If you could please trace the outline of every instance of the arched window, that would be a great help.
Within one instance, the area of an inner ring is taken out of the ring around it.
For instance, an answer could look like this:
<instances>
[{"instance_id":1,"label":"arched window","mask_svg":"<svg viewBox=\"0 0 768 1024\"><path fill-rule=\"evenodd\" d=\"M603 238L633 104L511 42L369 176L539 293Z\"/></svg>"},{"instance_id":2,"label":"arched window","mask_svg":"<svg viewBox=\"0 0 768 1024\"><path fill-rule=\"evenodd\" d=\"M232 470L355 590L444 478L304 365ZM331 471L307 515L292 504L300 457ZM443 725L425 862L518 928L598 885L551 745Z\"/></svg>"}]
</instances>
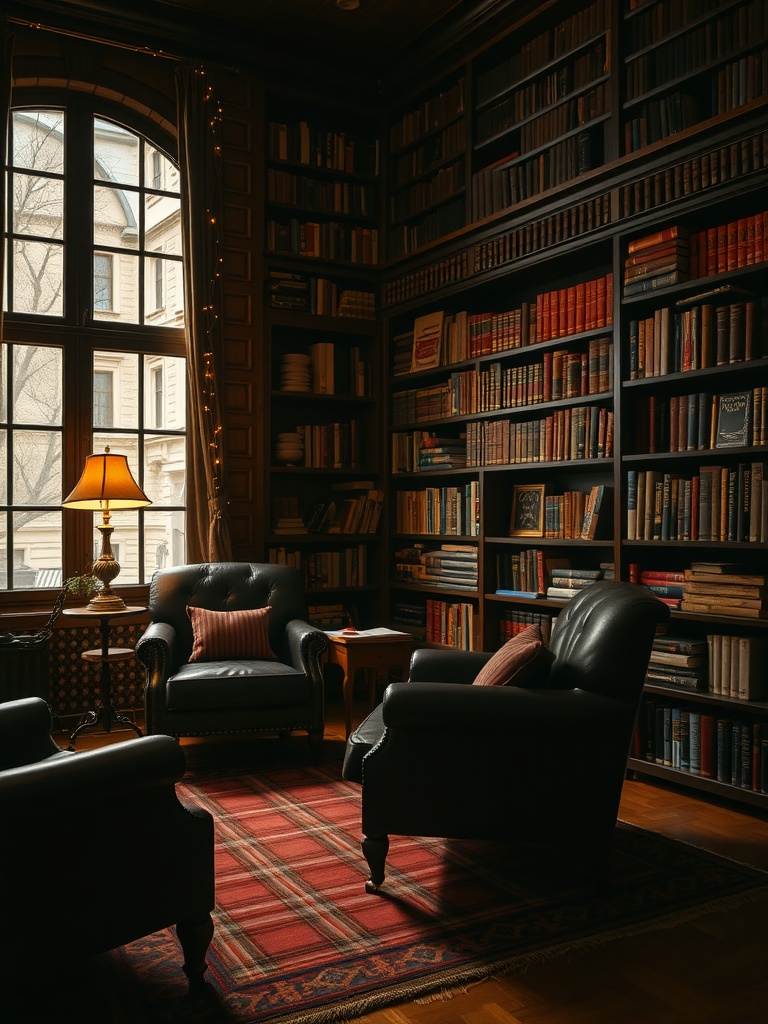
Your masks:
<instances>
[{"instance_id":1,"label":"arched window","mask_svg":"<svg viewBox=\"0 0 768 1024\"><path fill-rule=\"evenodd\" d=\"M186 379L179 172L159 139L147 136L118 109L96 109L81 97L47 97L15 95L8 142L6 279L4 283L5 337L0 349L0 590L17 591L49 586L90 566L98 539L85 512L63 511L60 503L79 477L87 454L105 449L125 454L137 480L153 503L139 512L113 512L114 544L119 545L121 570L118 584L146 584L156 568L185 561Z\"/></svg>"}]
</instances>

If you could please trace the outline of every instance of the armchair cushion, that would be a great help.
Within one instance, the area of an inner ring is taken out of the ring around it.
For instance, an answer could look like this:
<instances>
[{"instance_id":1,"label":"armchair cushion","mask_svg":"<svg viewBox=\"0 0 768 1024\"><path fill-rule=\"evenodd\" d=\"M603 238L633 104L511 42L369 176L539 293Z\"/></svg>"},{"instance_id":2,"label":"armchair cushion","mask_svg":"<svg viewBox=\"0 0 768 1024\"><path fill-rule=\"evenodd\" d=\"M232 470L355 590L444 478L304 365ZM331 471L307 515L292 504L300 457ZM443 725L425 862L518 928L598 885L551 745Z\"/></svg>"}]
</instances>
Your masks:
<instances>
[{"instance_id":1,"label":"armchair cushion","mask_svg":"<svg viewBox=\"0 0 768 1024\"><path fill-rule=\"evenodd\" d=\"M506 642L489 660L481 669L473 681L473 685L490 686L504 686L512 684L523 687L542 685L546 682L554 657L544 643L540 628L537 624L532 624Z\"/></svg>"},{"instance_id":2,"label":"armchair cushion","mask_svg":"<svg viewBox=\"0 0 768 1024\"><path fill-rule=\"evenodd\" d=\"M193 641L189 662L240 659L275 660L276 656L269 643L269 607L226 611L220 611L194 606L186 606L192 627Z\"/></svg>"}]
</instances>

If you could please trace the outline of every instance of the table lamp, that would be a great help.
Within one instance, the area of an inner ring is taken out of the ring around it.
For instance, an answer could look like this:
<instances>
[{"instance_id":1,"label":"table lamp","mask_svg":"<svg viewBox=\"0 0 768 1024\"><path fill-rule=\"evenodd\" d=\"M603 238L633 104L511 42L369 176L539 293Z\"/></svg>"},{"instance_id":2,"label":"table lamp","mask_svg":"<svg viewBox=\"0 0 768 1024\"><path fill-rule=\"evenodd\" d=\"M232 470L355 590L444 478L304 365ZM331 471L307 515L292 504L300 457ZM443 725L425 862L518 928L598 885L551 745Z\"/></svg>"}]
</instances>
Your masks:
<instances>
[{"instance_id":1,"label":"table lamp","mask_svg":"<svg viewBox=\"0 0 768 1024\"><path fill-rule=\"evenodd\" d=\"M109 613L126 610L125 602L111 591L111 583L120 574L120 566L111 550L111 535L114 528L110 525L111 513L114 509L125 510L148 506L151 502L133 478L125 455L112 454L107 446L104 454L87 455L85 467L76 486L62 503L63 507L102 512L103 522L96 525L102 536L100 555L91 568L92 575L101 582L101 588L87 606L87 611Z\"/></svg>"}]
</instances>

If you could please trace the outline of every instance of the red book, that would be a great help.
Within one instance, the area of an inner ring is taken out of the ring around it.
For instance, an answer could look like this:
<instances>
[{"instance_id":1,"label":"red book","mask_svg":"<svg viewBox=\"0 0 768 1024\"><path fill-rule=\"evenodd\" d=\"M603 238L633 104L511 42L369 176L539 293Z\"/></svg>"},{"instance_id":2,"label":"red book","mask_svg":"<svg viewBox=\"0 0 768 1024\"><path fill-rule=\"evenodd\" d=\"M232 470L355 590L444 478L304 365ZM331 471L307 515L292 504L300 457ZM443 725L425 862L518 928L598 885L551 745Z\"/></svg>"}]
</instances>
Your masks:
<instances>
[{"instance_id":1,"label":"red book","mask_svg":"<svg viewBox=\"0 0 768 1024\"><path fill-rule=\"evenodd\" d=\"M701 776L711 778L716 777L716 740L715 717L710 714L702 714L700 721L700 734L701 752L700 756L701 770Z\"/></svg>"},{"instance_id":2,"label":"red book","mask_svg":"<svg viewBox=\"0 0 768 1024\"><path fill-rule=\"evenodd\" d=\"M717 241L716 245L717 257L717 262L716 273L722 273L727 271L728 267L728 224L723 224L716 227L716 235Z\"/></svg>"},{"instance_id":3,"label":"red book","mask_svg":"<svg viewBox=\"0 0 768 1024\"><path fill-rule=\"evenodd\" d=\"M718 229L713 227L706 230L706 276L715 276L718 272L717 248L718 240Z\"/></svg>"},{"instance_id":4,"label":"red book","mask_svg":"<svg viewBox=\"0 0 768 1024\"><path fill-rule=\"evenodd\" d=\"M642 249L662 243L671 239L688 237L688 229L679 225L673 225L669 227L656 232L650 235L631 241L628 245L628 253L632 253Z\"/></svg>"},{"instance_id":5,"label":"red book","mask_svg":"<svg viewBox=\"0 0 768 1024\"><path fill-rule=\"evenodd\" d=\"M583 283L576 285L575 290L576 294L575 299L576 316L575 329L577 333L583 332L586 328L586 285Z\"/></svg>"},{"instance_id":6,"label":"red book","mask_svg":"<svg viewBox=\"0 0 768 1024\"><path fill-rule=\"evenodd\" d=\"M738 221L734 220L727 223L726 228L726 268L728 271L736 269L740 265L738 261L738 252L739 238Z\"/></svg>"}]
</instances>

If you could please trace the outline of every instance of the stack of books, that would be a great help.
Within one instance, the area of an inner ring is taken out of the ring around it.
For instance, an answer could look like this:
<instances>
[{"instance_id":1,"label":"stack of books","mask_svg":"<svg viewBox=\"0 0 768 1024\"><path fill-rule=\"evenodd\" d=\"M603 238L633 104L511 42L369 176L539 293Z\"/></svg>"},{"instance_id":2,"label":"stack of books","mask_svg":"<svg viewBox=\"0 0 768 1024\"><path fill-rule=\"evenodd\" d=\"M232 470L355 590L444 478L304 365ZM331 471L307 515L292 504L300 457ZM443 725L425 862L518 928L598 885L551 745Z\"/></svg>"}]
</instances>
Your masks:
<instances>
[{"instance_id":1,"label":"stack of books","mask_svg":"<svg viewBox=\"0 0 768 1024\"><path fill-rule=\"evenodd\" d=\"M421 544L395 552L395 570L397 579L419 584L465 590L477 590L478 571L477 549L474 545L445 543L439 549L425 550Z\"/></svg>"},{"instance_id":2,"label":"stack of books","mask_svg":"<svg viewBox=\"0 0 768 1024\"><path fill-rule=\"evenodd\" d=\"M419 472L434 470L442 470L467 467L467 453L466 434L458 438L432 436L424 446L419 448L417 468Z\"/></svg>"},{"instance_id":3,"label":"stack of books","mask_svg":"<svg viewBox=\"0 0 768 1024\"><path fill-rule=\"evenodd\" d=\"M551 573L551 581L546 591L546 598L554 600L568 600L604 577L601 569L552 568Z\"/></svg>"},{"instance_id":4,"label":"stack of books","mask_svg":"<svg viewBox=\"0 0 768 1024\"><path fill-rule=\"evenodd\" d=\"M700 561L684 572L684 591L681 606L682 611L705 614L760 619L768 619L768 604L765 599L768 592L768 574L759 568L749 569L739 564L720 562L706 563Z\"/></svg>"},{"instance_id":5,"label":"stack of books","mask_svg":"<svg viewBox=\"0 0 768 1024\"><path fill-rule=\"evenodd\" d=\"M679 610L684 593L685 572L676 570L640 570L630 565L630 581L639 583L647 588L661 601L674 609Z\"/></svg>"},{"instance_id":6,"label":"stack of books","mask_svg":"<svg viewBox=\"0 0 768 1024\"><path fill-rule=\"evenodd\" d=\"M684 282L689 279L690 259L689 232L687 228L677 225L673 225L667 228L629 243L624 273L624 297L629 296Z\"/></svg>"},{"instance_id":7,"label":"stack of books","mask_svg":"<svg viewBox=\"0 0 768 1024\"><path fill-rule=\"evenodd\" d=\"M648 683L695 691L706 691L708 687L708 640L702 640L665 635L654 639L646 677Z\"/></svg>"}]
</instances>

